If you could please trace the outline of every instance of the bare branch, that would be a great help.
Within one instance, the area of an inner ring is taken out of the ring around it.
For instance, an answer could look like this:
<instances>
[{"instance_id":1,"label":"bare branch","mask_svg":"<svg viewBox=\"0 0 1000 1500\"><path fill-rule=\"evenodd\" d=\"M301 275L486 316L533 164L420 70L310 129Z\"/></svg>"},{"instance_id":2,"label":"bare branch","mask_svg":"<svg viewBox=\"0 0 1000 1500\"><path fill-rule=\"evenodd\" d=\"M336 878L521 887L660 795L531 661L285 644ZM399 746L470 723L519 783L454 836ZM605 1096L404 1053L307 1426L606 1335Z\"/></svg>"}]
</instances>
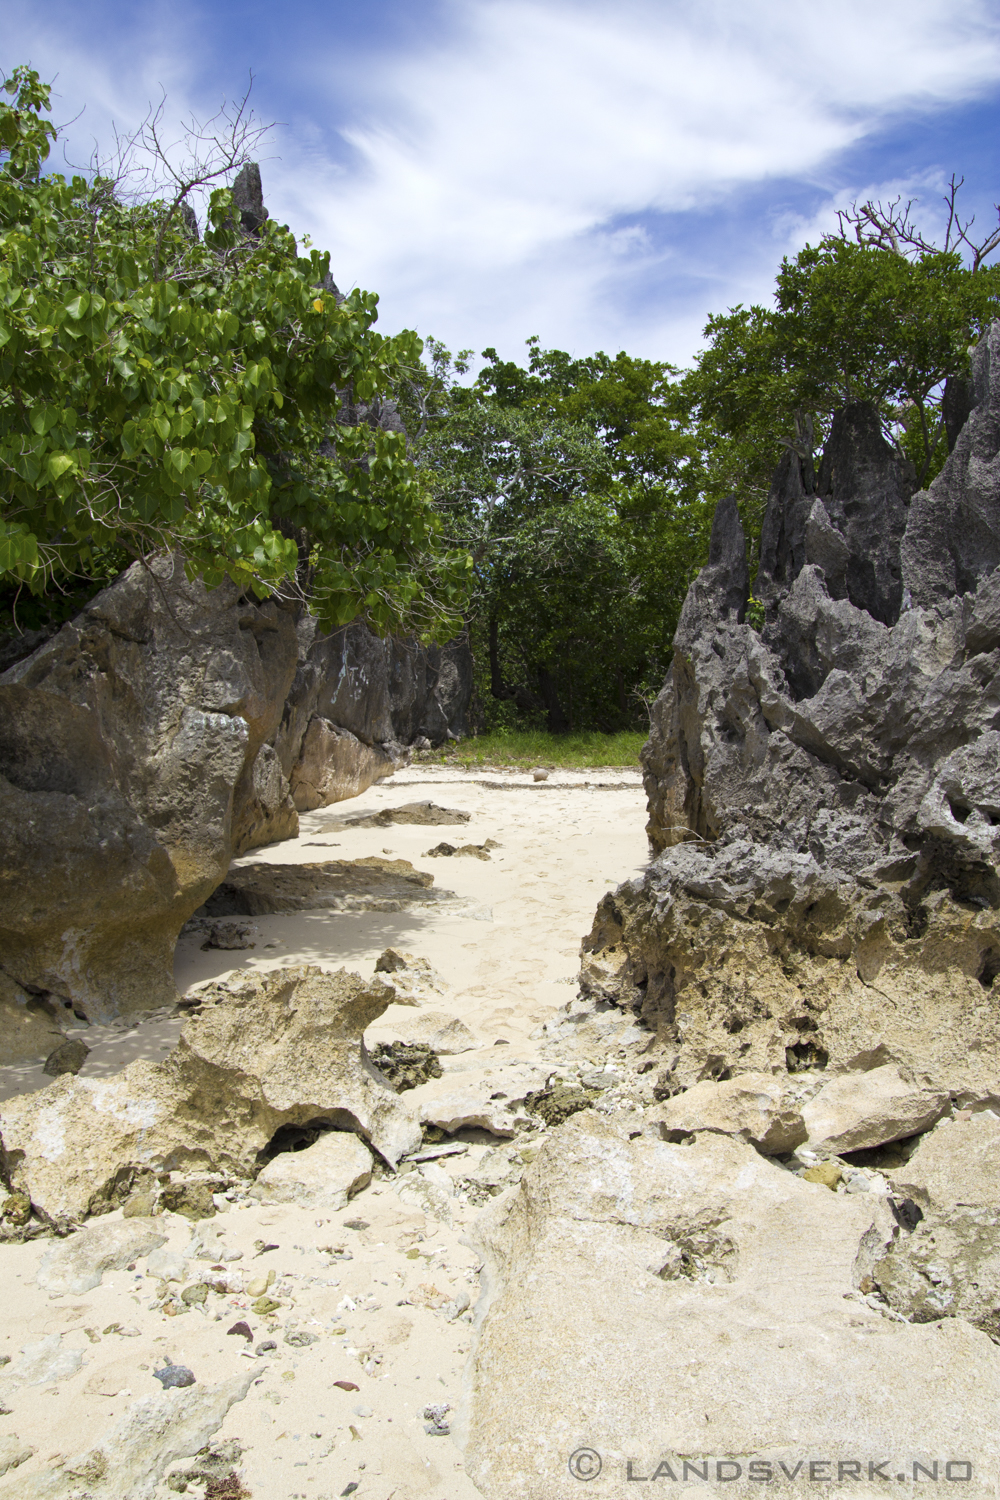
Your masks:
<instances>
[{"instance_id":1,"label":"bare branch","mask_svg":"<svg viewBox=\"0 0 1000 1500\"><path fill-rule=\"evenodd\" d=\"M914 223L911 210L919 200L911 199L903 205L901 196L887 202L868 200L859 205L855 199L850 209L837 211L839 233L844 240L852 234L859 244L885 249L903 256L955 252L963 244L971 257L971 271L978 271L988 256L1000 247L1000 204L996 204L999 225L978 243L969 234L975 222L975 215L963 221L958 213L957 199L966 179L953 174L943 199L947 212L947 221L942 245L926 239Z\"/></svg>"}]
</instances>

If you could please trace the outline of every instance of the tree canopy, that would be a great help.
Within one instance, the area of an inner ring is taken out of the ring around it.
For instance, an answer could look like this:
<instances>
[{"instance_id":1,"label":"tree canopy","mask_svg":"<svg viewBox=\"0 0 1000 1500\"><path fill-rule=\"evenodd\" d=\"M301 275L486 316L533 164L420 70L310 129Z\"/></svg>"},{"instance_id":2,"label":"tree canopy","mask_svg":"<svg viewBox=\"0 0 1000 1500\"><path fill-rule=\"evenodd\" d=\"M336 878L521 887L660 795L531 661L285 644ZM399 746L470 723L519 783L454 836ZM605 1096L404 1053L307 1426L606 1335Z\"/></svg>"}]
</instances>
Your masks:
<instances>
[{"instance_id":1,"label":"tree canopy","mask_svg":"<svg viewBox=\"0 0 1000 1500\"><path fill-rule=\"evenodd\" d=\"M437 637L455 630L467 592L469 556L442 543L442 522L398 433L341 420L345 396L362 402L394 389L422 352L415 333L376 334L377 296L360 290L340 299L329 275L328 256L312 249L301 255L291 231L266 219L246 227L221 176L243 164L244 118L238 109L206 170L204 152L167 173L167 196L130 197L121 177L98 170L69 176L43 170L56 133L49 119L49 90L31 69L18 68L6 82L0 106L0 580L38 592L69 578L166 549L182 549L189 572L215 584L225 576L258 592L303 587L327 626L363 616L378 629L412 628ZM199 237L189 198L194 186L210 186L204 235Z\"/></svg>"}]
</instances>

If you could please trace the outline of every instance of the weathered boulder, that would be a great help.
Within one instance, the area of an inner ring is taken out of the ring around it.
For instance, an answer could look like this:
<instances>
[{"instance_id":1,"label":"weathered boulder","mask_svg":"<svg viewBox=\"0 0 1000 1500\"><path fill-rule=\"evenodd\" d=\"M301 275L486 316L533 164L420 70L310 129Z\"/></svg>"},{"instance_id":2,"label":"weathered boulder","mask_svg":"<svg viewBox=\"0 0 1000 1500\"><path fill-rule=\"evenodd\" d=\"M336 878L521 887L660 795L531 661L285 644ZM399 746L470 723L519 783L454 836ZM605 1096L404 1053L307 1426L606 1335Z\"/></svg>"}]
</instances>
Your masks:
<instances>
[{"instance_id":1,"label":"weathered boulder","mask_svg":"<svg viewBox=\"0 0 1000 1500\"><path fill-rule=\"evenodd\" d=\"M352 974L301 967L242 977L208 987L200 993L201 1006L185 1025L175 1050L161 1063L134 1062L117 1075L100 1079L64 1077L42 1090L8 1100L0 1110L4 1170L13 1188L28 1195L39 1217L58 1224L108 1209L127 1197L138 1174L150 1171L217 1171L245 1178L255 1175L260 1156L283 1127L325 1126L358 1131L391 1163L420 1143L420 1129L413 1113L369 1063L362 1042L363 1032L394 998L390 988L377 981L367 984Z\"/></svg>"},{"instance_id":2,"label":"weathered boulder","mask_svg":"<svg viewBox=\"0 0 1000 1500\"><path fill-rule=\"evenodd\" d=\"M250 603L229 583L211 592L186 580L180 559L163 559L145 567L136 564L42 646L0 676L0 945L5 975L30 993L67 1001L96 1021L174 1001L172 962L177 932L226 873L252 791L257 754L278 725L297 664L294 617L273 603Z\"/></svg>"},{"instance_id":3,"label":"weathered boulder","mask_svg":"<svg viewBox=\"0 0 1000 1500\"><path fill-rule=\"evenodd\" d=\"M1000 970L1000 734L1000 334L998 322L974 354L976 403L942 473L918 496L909 466L883 438L873 411L854 405L837 415L817 474L812 459L791 446L778 469L765 517L754 606L747 606L746 546L734 503L721 503L715 517L710 561L689 590L676 632L672 670L653 710L651 734L642 756L655 858L646 876L605 898L584 949L582 987L591 997L635 1009L657 1034L664 1067L663 1091L748 1072L861 1073L890 1064L903 1068L917 1087L971 1101L992 1096L1000 1041L994 982Z\"/></svg>"},{"instance_id":4,"label":"weathered boulder","mask_svg":"<svg viewBox=\"0 0 1000 1500\"><path fill-rule=\"evenodd\" d=\"M802 1109L789 1096L780 1076L748 1073L720 1083L704 1081L650 1111L649 1119L659 1126L663 1139L669 1140L704 1131L711 1131L735 1137L754 1145L765 1155L790 1153L807 1139Z\"/></svg>"},{"instance_id":5,"label":"weathered boulder","mask_svg":"<svg viewBox=\"0 0 1000 1500\"><path fill-rule=\"evenodd\" d=\"M903 1472L908 1492L917 1462L991 1493L1000 1478L1000 1446L993 1410L1000 1393L1000 1349L960 1318L923 1328L897 1320L861 1289L896 1229L887 1201L868 1194L838 1194L799 1179L737 1140L703 1132L690 1144L667 1144L590 1112L549 1133L516 1190L485 1211L473 1230L488 1275L461 1424L466 1472L489 1500L575 1500L585 1479L594 1494L615 1496L655 1475L667 1492L757 1494L769 1479L784 1492L783 1472L811 1475L832 1494L873 1494L885 1479Z\"/></svg>"},{"instance_id":6,"label":"weathered boulder","mask_svg":"<svg viewBox=\"0 0 1000 1500\"><path fill-rule=\"evenodd\" d=\"M886 1064L861 1073L833 1077L803 1106L802 1117L807 1133L809 1147L836 1154L872 1148L917 1134L929 1128L948 1109L950 1102L947 1092L920 1087L902 1075L897 1066Z\"/></svg>"},{"instance_id":7,"label":"weathered boulder","mask_svg":"<svg viewBox=\"0 0 1000 1500\"><path fill-rule=\"evenodd\" d=\"M924 1137L904 1165L890 1172L896 1193L917 1205L909 1225L873 1268L873 1280L890 1306L909 1320L920 1323L961 1316L1000 1342L1000 1120L990 1109L967 1116L963 1110L955 1119L946 1119Z\"/></svg>"},{"instance_id":8,"label":"weathered boulder","mask_svg":"<svg viewBox=\"0 0 1000 1500\"><path fill-rule=\"evenodd\" d=\"M336 1212L345 1208L350 1197L369 1184L372 1173L372 1155L353 1133L332 1130L323 1133L314 1143L300 1150L282 1152L264 1167L250 1191L252 1196L265 1203L293 1203L306 1208Z\"/></svg>"},{"instance_id":9,"label":"weathered boulder","mask_svg":"<svg viewBox=\"0 0 1000 1500\"><path fill-rule=\"evenodd\" d=\"M39 1286L53 1294L66 1293L80 1294L100 1285L105 1271L121 1268L165 1244L166 1236L162 1231L162 1224L150 1218L130 1218L96 1223L58 1242L43 1255L36 1277Z\"/></svg>"}]
</instances>

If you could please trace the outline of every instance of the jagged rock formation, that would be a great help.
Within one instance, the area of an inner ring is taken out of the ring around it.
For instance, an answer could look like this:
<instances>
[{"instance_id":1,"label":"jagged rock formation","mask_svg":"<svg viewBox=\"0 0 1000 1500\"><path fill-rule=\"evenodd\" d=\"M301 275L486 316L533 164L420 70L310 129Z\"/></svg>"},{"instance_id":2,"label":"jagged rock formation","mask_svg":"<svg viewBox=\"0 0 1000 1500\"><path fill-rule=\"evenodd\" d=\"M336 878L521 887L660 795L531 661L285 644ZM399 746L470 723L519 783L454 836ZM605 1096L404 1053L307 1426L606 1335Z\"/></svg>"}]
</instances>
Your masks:
<instances>
[{"instance_id":1,"label":"jagged rock formation","mask_svg":"<svg viewBox=\"0 0 1000 1500\"><path fill-rule=\"evenodd\" d=\"M464 635L442 647L423 647L413 640L380 639L359 622L325 636L317 632L315 620L308 616L299 625L299 665L273 745L276 761L289 784L295 810L306 811L359 794L378 779L392 773L409 746L422 740L434 744L465 735L473 684L471 651Z\"/></svg>"},{"instance_id":2,"label":"jagged rock formation","mask_svg":"<svg viewBox=\"0 0 1000 1500\"><path fill-rule=\"evenodd\" d=\"M116 1207L156 1173L214 1171L240 1178L254 1177L266 1150L284 1127L343 1128L363 1135L392 1164L420 1144L421 1134L415 1115L369 1062L362 1040L364 1031L394 1000L393 988L378 979L366 984L356 975L298 966L206 987L173 1052L161 1063L138 1060L107 1080L64 1077L42 1090L14 1097L0 1108L2 1172L13 1192L27 1195L38 1220L64 1226Z\"/></svg>"},{"instance_id":3,"label":"jagged rock formation","mask_svg":"<svg viewBox=\"0 0 1000 1500\"><path fill-rule=\"evenodd\" d=\"M838 413L819 471L790 449L777 472L764 524L757 590L765 608L749 607L744 539L733 503L721 504L715 518L710 561L688 593L675 640L675 656L643 755L653 847L661 853L646 877L605 898L585 947L584 988L640 1010L666 1051L662 1092L747 1071L837 1073L897 1064L921 1084L980 1101L996 1094L1000 1038L995 980L1000 968L1000 571L1000 324L995 324L974 358L976 404L942 472L927 491L914 495L911 471L882 438L872 412L857 406Z\"/></svg>"}]
</instances>

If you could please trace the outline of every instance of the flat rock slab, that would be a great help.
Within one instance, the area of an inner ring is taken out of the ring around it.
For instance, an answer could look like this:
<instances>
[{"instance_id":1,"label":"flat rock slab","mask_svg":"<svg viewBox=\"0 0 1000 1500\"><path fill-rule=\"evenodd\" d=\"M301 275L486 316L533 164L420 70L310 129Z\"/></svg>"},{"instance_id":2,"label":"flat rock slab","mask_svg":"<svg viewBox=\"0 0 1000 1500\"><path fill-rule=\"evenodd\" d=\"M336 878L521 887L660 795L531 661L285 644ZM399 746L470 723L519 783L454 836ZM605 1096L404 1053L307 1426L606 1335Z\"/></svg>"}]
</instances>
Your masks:
<instances>
[{"instance_id":1,"label":"flat rock slab","mask_svg":"<svg viewBox=\"0 0 1000 1500\"><path fill-rule=\"evenodd\" d=\"M423 1044L440 1055L455 1055L478 1048L481 1044L460 1017L444 1012L427 1010L400 1020L393 1018L392 1022L381 1021L366 1034L366 1046L372 1047L375 1043L393 1040L409 1044Z\"/></svg>"},{"instance_id":2,"label":"flat rock slab","mask_svg":"<svg viewBox=\"0 0 1000 1500\"><path fill-rule=\"evenodd\" d=\"M289 865L257 862L233 868L198 914L209 916L251 916L322 909L339 911L400 910L407 905L450 898L451 892L430 891L435 877L417 869L408 861L387 859L373 856L351 861L335 861Z\"/></svg>"},{"instance_id":3,"label":"flat rock slab","mask_svg":"<svg viewBox=\"0 0 1000 1500\"><path fill-rule=\"evenodd\" d=\"M486 1264L489 1288L468 1375L470 1394L463 1415L466 1472L489 1500L578 1500L582 1492L617 1500L657 1472L664 1494L725 1493L743 1500L768 1491L767 1472L785 1494L779 1468L820 1462L827 1495L885 1492L884 1477L912 1479L914 1464L972 1467L971 1493L994 1495L1000 1482L1000 1440L994 1416L1000 1393L1000 1349L958 1318L920 1326L894 1320L858 1290L895 1231L887 1203L868 1194L840 1195L802 1181L739 1141L705 1132L691 1144L662 1143L589 1111L550 1133L515 1193L485 1211L472 1232ZM869 1461L884 1466L867 1485Z\"/></svg>"},{"instance_id":4,"label":"flat rock slab","mask_svg":"<svg viewBox=\"0 0 1000 1500\"><path fill-rule=\"evenodd\" d=\"M410 803L396 808L386 808L374 813L342 817L329 820L322 825L324 831L333 831L346 827L369 828L382 828L394 824L431 826L464 824L470 822L471 814L465 811L440 807L431 801Z\"/></svg>"},{"instance_id":5,"label":"flat rock slab","mask_svg":"<svg viewBox=\"0 0 1000 1500\"><path fill-rule=\"evenodd\" d=\"M56 1242L43 1256L37 1275L37 1284L51 1293L83 1293L99 1285L105 1272L123 1267L166 1244L163 1226L151 1218L130 1218L121 1220L98 1221L64 1240Z\"/></svg>"},{"instance_id":6,"label":"flat rock slab","mask_svg":"<svg viewBox=\"0 0 1000 1500\"><path fill-rule=\"evenodd\" d=\"M252 1196L266 1203L294 1203L302 1207L338 1212L347 1206L348 1199L370 1183L373 1160L371 1153L356 1136L349 1132L327 1131L313 1144L300 1151L281 1152L263 1169L250 1191Z\"/></svg>"}]
</instances>

